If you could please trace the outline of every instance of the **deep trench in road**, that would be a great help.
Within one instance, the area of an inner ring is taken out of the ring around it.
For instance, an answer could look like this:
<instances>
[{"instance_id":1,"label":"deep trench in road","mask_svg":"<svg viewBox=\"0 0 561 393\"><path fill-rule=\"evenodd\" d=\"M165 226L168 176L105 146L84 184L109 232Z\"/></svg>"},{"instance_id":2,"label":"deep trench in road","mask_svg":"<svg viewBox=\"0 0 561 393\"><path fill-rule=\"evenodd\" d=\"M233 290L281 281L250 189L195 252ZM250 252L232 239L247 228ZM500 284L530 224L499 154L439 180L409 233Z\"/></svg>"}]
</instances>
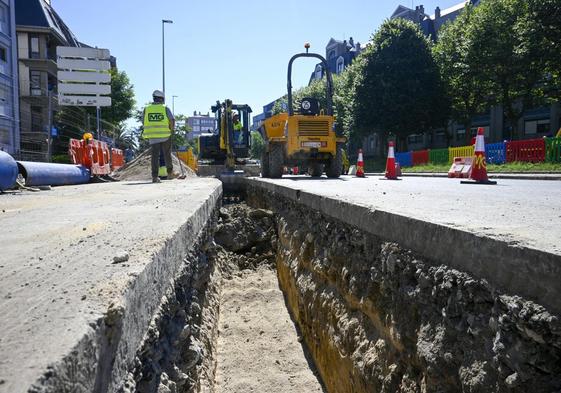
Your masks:
<instances>
[{"instance_id":1,"label":"deep trench in road","mask_svg":"<svg viewBox=\"0 0 561 393\"><path fill-rule=\"evenodd\" d=\"M195 392L420 392L549 392L561 390L561 324L558 317L540 305L516 295L503 293L486 281L432 261L394 243L327 217L318 212L274 195L261 195L241 203L225 204L216 211L207 234L194 254L185 259L196 261L176 283L175 296L170 296L153 324L130 378L129 391L166 393Z\"/></svg>"}]
</instances>

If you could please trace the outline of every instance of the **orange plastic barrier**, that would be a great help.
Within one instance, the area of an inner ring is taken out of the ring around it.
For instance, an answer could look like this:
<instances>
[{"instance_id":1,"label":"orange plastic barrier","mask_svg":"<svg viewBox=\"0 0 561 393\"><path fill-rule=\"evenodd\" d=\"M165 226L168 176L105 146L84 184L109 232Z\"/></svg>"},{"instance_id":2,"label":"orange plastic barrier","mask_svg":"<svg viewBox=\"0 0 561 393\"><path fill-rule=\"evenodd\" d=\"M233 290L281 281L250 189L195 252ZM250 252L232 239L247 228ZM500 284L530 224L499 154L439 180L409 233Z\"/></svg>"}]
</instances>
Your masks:
<instances>
[{"instance_id":1,"label":"orange plastic barrier","mask_svg":"<svg viewBox=\"0 0 561 393\"><path fill-rule=\"evenodd\" d=\"M124 152L120 149L112 148L111 151L111 170L115 170L125 165L124 156Z\"/></svg>"},{"instance_id":2,"label":"orange plastic barrier","mask_svg":"<svg viewBox=\"0 0 561 393\"><path fill-rule=\"evenodd\" d=\"M110 161L110 151L107 143L91 139L89 140L82 140L70 139L69 144L69 156L73 163L78 165L82 165L89 169L90 169L92 175L107 175L111 172Z\"/></svg>"}]
</instances>

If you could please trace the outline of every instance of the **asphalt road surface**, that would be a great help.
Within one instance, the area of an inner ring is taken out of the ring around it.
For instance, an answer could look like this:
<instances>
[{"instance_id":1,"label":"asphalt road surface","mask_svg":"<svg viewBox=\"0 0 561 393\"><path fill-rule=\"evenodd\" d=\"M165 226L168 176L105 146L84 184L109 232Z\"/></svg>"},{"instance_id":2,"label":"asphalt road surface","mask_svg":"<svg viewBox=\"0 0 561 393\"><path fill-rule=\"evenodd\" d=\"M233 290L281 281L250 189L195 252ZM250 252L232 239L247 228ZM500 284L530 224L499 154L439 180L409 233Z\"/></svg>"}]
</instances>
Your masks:
<instances>
[{"instance_id":1,"label":"asphalt road surface","mask_svg":"<svg viewBox=\"0 0 561 393\"><path fill-rule=\"evenodd\" d=\"M285 176L281 179L259 179L263 181L279 184L295 189L360 205L467 231L505 241L509 243L561 255L561 181L515 180L498 180L498 185L462 185L458 179L405 177L398 181L385 180L378 176L363 178L344 176L338 179L314 178L307 176Z\"/></svg>"}]
</instances>

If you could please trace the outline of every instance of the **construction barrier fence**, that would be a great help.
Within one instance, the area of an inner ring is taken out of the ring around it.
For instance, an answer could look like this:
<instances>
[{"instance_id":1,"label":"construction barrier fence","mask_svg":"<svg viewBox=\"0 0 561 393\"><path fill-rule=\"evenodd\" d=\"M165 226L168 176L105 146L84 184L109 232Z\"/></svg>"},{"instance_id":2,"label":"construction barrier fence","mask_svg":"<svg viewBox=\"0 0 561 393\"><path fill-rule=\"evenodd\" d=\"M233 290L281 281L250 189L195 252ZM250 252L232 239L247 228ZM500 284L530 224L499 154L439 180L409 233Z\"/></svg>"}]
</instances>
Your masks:
<instances>
[{"instance_id":1,"label":"construction barrier fence","mask_svg":"<svg viewBox=\"0 0 561 393\"><path fill-rule=\"evenodd\" d=\"M542 162L561 163L561 138L557 137L553 138L544 138L515 141L509 141L487 144L485 146L487 163L492 164L502 164L519 161L537 163ZM408 167L429 164L443 164L447 163L452 164L455 157L470 157L474 156L474 145L469 146L453 147L441 149L401 152L395 152L396 161L403 167Z\"/></svg>"},{"instance_id":2,"label":"construction barrier fence","mask_svg":"<svg viewBox=\"0 0 561 393\"><path fill-rule=\"evenodd\" d=\"M401 167L409 167L413 166L412 152L405 152L403 153L395 153L395 158L397 163L399 163Z\"/></svg>"},{"instance_id":3,"label":"construction barrier fence","mask_svg":"<svg viewBox=\"0 0 561 393\"><path fill-rule=\"evenodd\" d=\"M429 150L429 161L430 163L439 164L443 164L448 163L449 157L449 150L450 149L447 148L443 149L439 149Z\"/></svg>"},{"instance_id":4,"label":"construction barrier fence","mask_svg":"<svg viewBox=\"0 0 561 393\"><path fill-rule=\"evenodd\" d=\"M546 138L545 142L546 156L546 162L555 163L561 163L561 138Z\"/></svg>"},{"instance_id":5,"label":"construction barrier fence","mask_svg":"<svg viewBox=\"0 0 561 393\"><path fill-rule=\"evenodd\" d=\"M536 163L545 161L545 142L544 138L539 139L516 141L511 141L506 143L506 162L529 162Z\"/></svg>"},{"instance_id":6,"label":"construction barrier fence","mask_svg":"<svg viewBox=\"0 0 561 393\"><path fill-rule=\"evenodd\" d=\"M413 167L414 166L421 165L425 165L429 163L429 151L427 150L423 150L419 151L416 151L412 152Z\"/></svg>"},{"instance_id":7,"label":"construction barrier fence","mask_svg":"<svg viewBox=\"0 0 561 393\"><path fill-rule=\"evenodd\" d=\"M453 162L455 157L470 157L474 156L474 145L469 145L471 146L453 147L449 148L448 164L452 164Z\"/></svg>"},{"instance_id":8,"label":"construction barrier fence","mask_svg":"<svg viewBox=\"0 0 561 393\"><path fill-rule=\"evenodd\" d=\"M178 158L182 161L190 168L194 171L196 172L198 168L197 160L197 156L194 154L192 149L189 149L185 151L178 151L177 154Z\"/></svg>"},{"instance_id":9,"label":"construction barrier fence","mask_svg":"<svg viewBox=\"0 0 561 393\"><path fill-rule=\"evenodd\" d=\"M501 142L499 143L488 144L485 146L486 154L486 159L487 163L492 164L504 164L506 161L506 142Z\"/></svg>"}]
</instances>

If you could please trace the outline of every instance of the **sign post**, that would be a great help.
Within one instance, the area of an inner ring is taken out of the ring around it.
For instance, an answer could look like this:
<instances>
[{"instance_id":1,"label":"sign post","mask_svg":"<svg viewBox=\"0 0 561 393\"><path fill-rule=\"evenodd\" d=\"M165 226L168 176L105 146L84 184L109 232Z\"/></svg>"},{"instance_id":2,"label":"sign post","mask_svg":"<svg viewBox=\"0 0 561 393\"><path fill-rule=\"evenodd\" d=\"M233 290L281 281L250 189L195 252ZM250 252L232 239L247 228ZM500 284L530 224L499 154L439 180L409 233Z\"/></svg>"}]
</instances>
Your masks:
<instances>
[{"instance_id":1,"label":"sign post","mask_svg":"<svg viewBox=\"0 0 561 393\"><path fill-rule=\"evenodd\" d=\"M58 86L58 101L60 106L77 106L96 107L97 127L97 138L101 139L101 107L106 106L111 106L111 98L106 96L111 94L111 76L109 72L110 68L110 53L108 49L88 48L66 47L57 46Z\"/></svg>"}]
</instances>

